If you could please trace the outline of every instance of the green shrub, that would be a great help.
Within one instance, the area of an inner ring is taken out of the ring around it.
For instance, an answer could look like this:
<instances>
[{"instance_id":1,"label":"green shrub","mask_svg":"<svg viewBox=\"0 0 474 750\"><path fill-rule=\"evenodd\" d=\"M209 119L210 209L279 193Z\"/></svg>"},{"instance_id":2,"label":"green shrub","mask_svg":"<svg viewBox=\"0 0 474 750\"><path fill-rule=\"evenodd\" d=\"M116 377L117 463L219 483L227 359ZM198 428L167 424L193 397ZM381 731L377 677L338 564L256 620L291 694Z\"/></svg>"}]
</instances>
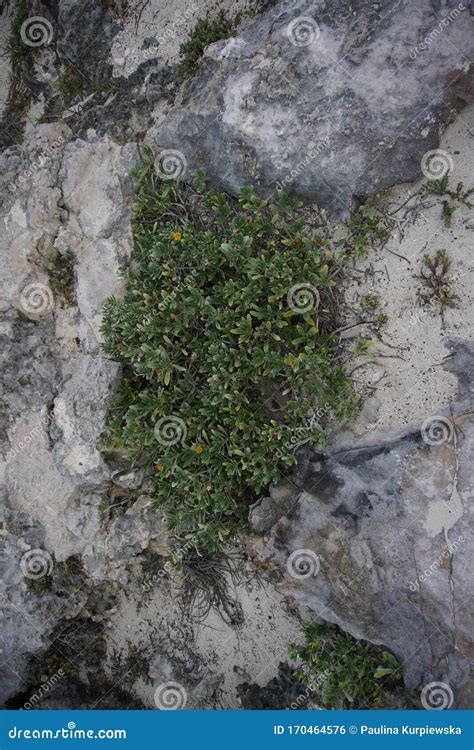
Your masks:
<instances>
[{"instance_id":1,"label":"green shrub","mask_svg":"<svg viewBox=\"0 0 474 750\"><path fill-rule=\"evenodd\" d=\"M331 709L358 708L372 708L382 705L386 697L386 692L395 689L400 685L402 674L400 664L390 652L381 650L363 641L358 640L334 626L309 621L302 629L305 639L303 644L292 643L289 648L290 657L302 661L301 667L295 672L295 676L306 686L317 694L325 707Z\"/></svg>"},{"instance_id":2,"label":"green shrub","mask_svg":"<svg viewBox=\"0 0 474 750\"><path fill-rule=\"evenodd\" d=\"M327 420L347 418L355 408L349 381L335 357L333 340L335 287L342 264L321 239L308 230L298 212L282 194L277 204L257 199L250 188L243 190L237 202L222 193L209 193L168 183L164 187L142 186L150 174L147 165L141 171L142 188L137 199L134 221L135 247L131 266L123 271L126 292L123 300L109 299L103 313L104 350L124 365L124 382L110 421L108 447L125 451L132 461L147 468L152 478L155 503L164 509L169 527L180 539L191 539L196 548L217 550L247 515L249 502L268 484L279 479L294 462L295 439L322 447L328 434ZM322 406L323 419L315 423L315 414Z\"/></svg>"}]
</instances>

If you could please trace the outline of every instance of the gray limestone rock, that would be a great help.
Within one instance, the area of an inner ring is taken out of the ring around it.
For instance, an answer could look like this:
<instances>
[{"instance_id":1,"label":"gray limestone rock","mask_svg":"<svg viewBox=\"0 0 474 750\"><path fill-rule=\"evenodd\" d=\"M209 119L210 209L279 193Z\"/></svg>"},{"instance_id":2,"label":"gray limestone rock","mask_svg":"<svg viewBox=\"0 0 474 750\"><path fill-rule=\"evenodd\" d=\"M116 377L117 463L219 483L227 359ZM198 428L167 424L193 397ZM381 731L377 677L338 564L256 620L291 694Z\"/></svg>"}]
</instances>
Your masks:
<instances>
[{"instance_id":1,"label":"gray limestone rock","mask_svg":"<svg viewBox=\"0 0 474 750\"><path fill-rule=\"evenodd\" d=\"M337 445L324 457L309 461L303 479L303 490L290 512L273 526L267 544L255 544L259 556L274 568L276 562L285 576L281 588L314 612L316 617L335 623L355 636L390 648L402 662L407 686L412 690L433 681L446 682L453 691L456 708L469 708L473 699L470 665L474 652L469 602L474 593L473 580L469 572L474 540L471 503L473 480L474 421L469 402L462 402L410 429L382 429L357 442Z\"/></svg>"},{"instance_id":2,"label":"gray limestone rock","mask_svg":"<svg viewBox=\"0 0 474 750\"><path fill-rule=\"evenodd\" d=\"M167 167L179 177L189 175L196 168L204 169L214 186L234 193L251 182L262 197L276 196L277 187L326 209L334 216L347 216L355 199L420 176L422 156L438 146L440 124L447 121L453 111L472 99L466 61L473 48L473 21L466 6L440 9L439 3L425 0L353 4L344 0L285 0L247 24L238 36L209 46L199 72L190 80L180 100L151 132L159 149L180 151L182 155Z\"/></svg>"}]
</instances>

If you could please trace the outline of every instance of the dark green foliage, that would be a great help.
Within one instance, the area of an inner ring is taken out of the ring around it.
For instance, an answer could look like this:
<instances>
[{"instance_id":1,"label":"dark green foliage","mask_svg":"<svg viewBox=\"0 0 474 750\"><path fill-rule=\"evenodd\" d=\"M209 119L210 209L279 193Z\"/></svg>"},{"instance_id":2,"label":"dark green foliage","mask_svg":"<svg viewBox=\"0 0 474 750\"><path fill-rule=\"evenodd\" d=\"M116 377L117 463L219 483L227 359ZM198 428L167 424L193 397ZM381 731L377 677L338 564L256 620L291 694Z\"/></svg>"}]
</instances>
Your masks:
<instances>
[{"instance_id":1,"label":"dark green foliage","mask_svg":"<svg viewBox=\"0 0 474 750\"><path fill-rule=\"evenodd\" d=\"M303 663L294 675L317 696L325 708L332 709L374 708L382 706L386 698L386 691L399 687L402 675L400 664L390 652L384 651L341 631L337 627L308 621L302 629L305 639L303 644L292 643L289 648L290 657Z\"/></svg>"},{"instance_id":2,"label":"dark green foliage","mask_svg":"<svg viewBox=\"0 0 474 750\"><path fill-rule=\"evenodd\" d=\"M325 445L328 417L315 424L314 413L321 405L332 419L344 419L352 414L355 402L347 376L334 359L335 343L330 331L336 326L334 289L341 267L330 250L305 227L304 221L283 195L276 205L256 198L251 189L243 190L238 202L223 193L207 193L169 183L160 188L146 183L151 177L151 167L145 163L138 174L140 188L134 220L135 248L131 267L123 271L126 284L124 300L109 299L104 309L103 328L105 351L124 365L126 376L110 422L108 447L124 451L132 461L146 467L152 478L155 503L163 508L170 529L182 539L192 540L196 549L219 550L222 543L247 516L249 503L269 482L276 481L294 462L294 432L316 446ZM288 304L293 290L303 285L304 312L297 312Z\"/></svg>"},{"instance_id":3,"label":"dark green foliage","mask_svg":"<svg viewBox=\"0 0 474 750\"><path fill-rule=\"evenodd\" d=\"M423 257L421 270L419 274L413 274L414 278L420 281L422 285L420 296L424 303L433 303L434 300L440 304L442 313L445 307L456 308L460 297L452 290L454 280L448 276L452 263L445 249L438 249L433 257L426 253Z\"/></svg>"}]
</instances>

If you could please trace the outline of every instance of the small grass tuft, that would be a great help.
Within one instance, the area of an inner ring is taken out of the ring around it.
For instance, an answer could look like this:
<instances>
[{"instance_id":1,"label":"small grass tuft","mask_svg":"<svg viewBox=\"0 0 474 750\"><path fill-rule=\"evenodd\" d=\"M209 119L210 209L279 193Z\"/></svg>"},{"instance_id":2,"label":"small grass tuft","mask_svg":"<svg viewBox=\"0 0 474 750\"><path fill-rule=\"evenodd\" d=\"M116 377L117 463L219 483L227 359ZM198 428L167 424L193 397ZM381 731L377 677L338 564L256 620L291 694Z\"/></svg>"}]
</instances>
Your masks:
<instances>
[{"instance_id":1,"label":"small grass tuft","mask_svg":"<svg viewBox=\"0 0 474 750\"><path fill-rule=\"evenodd\" d=\"M380 300L378 295L373 293L368 293L360 298L360 303L362 310L367 311L373 311L377 309L380 304Z\"/></svg>"},{"instance_id":2,"label":"small grass tuft","mask_svg":"<svg viewBox=\"0 0 474 750\"><path fill-rule=\"evenodd\" d=\"M421 270L419 274L414 274L413 277L421 282L422 287L420 291L420 297L424 303L432 304L434 300L441 306L441 314L447 306L449 308L454 308L458 306L459 297L453 290L454 280L448 276L452 265L452 261L445 249L440 249L432 256L426 253L423 257Z\"/></svg>"},{"instance_id":3,"label":"small grass tuft","mask_svg":"<svg viewBox=\"0 0 474 750\"><path fill-rule=\"evenodd\" d=\"M437 180L428 180L421 185L421 192L428 195L447 196L443 201L442 216L446 228L452 227L452 218L459 205L463 205L471 209L474 208L474 204L469 200L471 195L474 194L474 188L465 189L463 182L458 182L455 190L449 189L449 170L443 177Z\"/></svg>"},{"instance_id":4,"label":"small grass tuft","mask_svg":"<svg viewBox=\"0 0 474 750\"><path fill-rule=\"evenodd\" d=\"M71 304L74 300L75 268L76 258L72 251L68 250L62 254L57 251L50 253L43 257L40 266L43 271L48 275L49 284L54 295L59 297Z\"/></svg>"},{"instance_id":5,"label":"small grass tuft","mask_svg":"<svg viewBox=\"0 0 474 750\"><path fill-rule=\"evenodd\" d=\"M350 234L348 242L348 249L358 257L364 257L367 253L368 249L378 240L386 239L389 235L389 229L382 223L380 218L375 212L372 203L369 201L358 209L347 223Z\"/></svg>"}]
</instances>

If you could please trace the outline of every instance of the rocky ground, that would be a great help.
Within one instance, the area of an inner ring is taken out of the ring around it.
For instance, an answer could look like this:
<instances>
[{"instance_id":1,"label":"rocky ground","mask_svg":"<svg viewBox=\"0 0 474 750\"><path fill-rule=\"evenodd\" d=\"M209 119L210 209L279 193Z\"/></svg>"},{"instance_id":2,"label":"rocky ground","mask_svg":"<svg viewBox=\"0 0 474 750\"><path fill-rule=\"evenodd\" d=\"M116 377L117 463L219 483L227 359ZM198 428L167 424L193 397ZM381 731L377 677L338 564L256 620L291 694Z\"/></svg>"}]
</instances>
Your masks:
<instances>
[{"instance_id":1,"label":"rocky ground","mask_svg":"<svg viewBox=\"0 0 474 750\"><path fill-rule=\"evenodd\" d=\"M232 38L209 46L197 74L183 83L179 74L179 47L198 19L217 10L215 2L104 2L93 0L28 3L28 16L43 18L39 41L18 57L7 52L11 21L18 9L13 0L1 6L0 131L0 210L2 222L0 297L0 511L1 623L0 702L8 708L161 708L167 700L189 708L289 708L315 705L289 668L287 646L307 618L317 617L393 652L403 665L405 685L416 701L424 686L442 682L454 708L473 708L472 470L473 310L472 210L460 204L448 228L442 218L443 199L419 192L427 171L426 153L436 149L451 183L471 187L473 126L470 5L431 1L362 3L285 0L257 9L251 1L218 3L229 13L244 11ZM279 184L311 205L316 220L337 236L344 219L370 194L391 230L389 238L355 261L346 278L343 340L353 353L353 376L364 397L359 417L335 431L323 455L300 448L298 469L252 507L248 524L232 550L239 574L229 579L233 612L225 618L213 609L200 616L182 600L180 574L166 562L169 542L160 514L151 509L142 472L101 448L109 400L121 378L118 366L101 352L100 324L103 301L123 288L117 271L132 255L133 171L146 142L164 159L162 149L178 150L180 172L204 166L212 182L232 192L251 181L260 195L273 195ZM447 249L458 303L450 310L422 302L417 278L424 253ZM360 302L374 294L385 325L376 326ZM62 259L55 289L43 264L51 252ZM361 357L360 336L370 343Z\"/></svg>"}]
</instances>

